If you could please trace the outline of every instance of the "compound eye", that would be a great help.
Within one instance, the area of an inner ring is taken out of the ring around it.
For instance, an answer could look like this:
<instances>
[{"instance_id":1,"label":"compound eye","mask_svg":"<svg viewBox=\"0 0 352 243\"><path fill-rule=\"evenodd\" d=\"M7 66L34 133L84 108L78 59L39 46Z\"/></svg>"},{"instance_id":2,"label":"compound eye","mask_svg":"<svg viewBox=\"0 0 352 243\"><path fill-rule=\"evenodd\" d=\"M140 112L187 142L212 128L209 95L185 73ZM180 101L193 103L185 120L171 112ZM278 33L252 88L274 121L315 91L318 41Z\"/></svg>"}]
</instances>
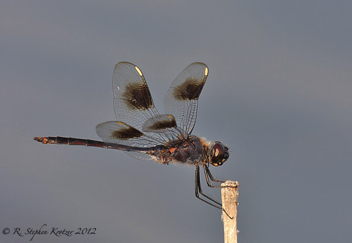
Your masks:
<instances>
[{"instance_id":1,"label":"compound eye","mask_svg":"<svg viewBox=\"0 0 352 243\"><path fill-rule=\"evenodd\" d=\"M228 148L221 143L219 142L215 142L212 148L211 153L211 164L214 166L219 166L223 164L229 157Z\"/></svg>"}]
</instances>

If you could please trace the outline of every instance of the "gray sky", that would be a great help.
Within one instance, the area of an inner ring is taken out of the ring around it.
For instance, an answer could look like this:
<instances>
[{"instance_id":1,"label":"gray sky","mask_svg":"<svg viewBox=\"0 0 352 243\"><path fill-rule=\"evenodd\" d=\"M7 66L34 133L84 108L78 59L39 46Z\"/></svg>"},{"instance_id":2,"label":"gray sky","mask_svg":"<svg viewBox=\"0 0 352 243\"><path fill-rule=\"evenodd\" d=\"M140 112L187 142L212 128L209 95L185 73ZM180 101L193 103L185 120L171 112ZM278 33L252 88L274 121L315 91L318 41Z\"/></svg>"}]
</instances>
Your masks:
<instances>
[{"instance_id":1,"label":"gray sky","mask_svg":"<svg viewBox=\"0 0 352 243\"><path fill-rule=\"evenodd\" d=\"M352 106L352 27L351 1L224 1L161 1L157 0L95 1L3 1L0 5L0 81L0 138L1 230L7 226L11 231L10 235L0 235L0 242L28 242L31 236L12 235L14 227L39 229L45 223L47 231L56 226L60 229L97 228L95 235L54 236L36 235L32 242L223 242L221 211L197 200L194 195L194 167L166 166L150 161L140 161L121 152L94 148L42 145L33 141L33 136L67 136L96 139L95 126L101 122L115 120L112 104L111 82L114 64L121 61L129 61L139 66L144 73L157 107L162 112L164 95L174 79L186 66L195 61L205 62L209 68L209 76L200 98L197 122L193 134L212 140L221 140L231 148L230 160L221 167L211 169L215 178L237 180L240 184L238 225L240 242L348 242L352 237L351 182ZM220 200L220 190L208 188L204 185L205 192Z\"/></svg>"}]
</instances>

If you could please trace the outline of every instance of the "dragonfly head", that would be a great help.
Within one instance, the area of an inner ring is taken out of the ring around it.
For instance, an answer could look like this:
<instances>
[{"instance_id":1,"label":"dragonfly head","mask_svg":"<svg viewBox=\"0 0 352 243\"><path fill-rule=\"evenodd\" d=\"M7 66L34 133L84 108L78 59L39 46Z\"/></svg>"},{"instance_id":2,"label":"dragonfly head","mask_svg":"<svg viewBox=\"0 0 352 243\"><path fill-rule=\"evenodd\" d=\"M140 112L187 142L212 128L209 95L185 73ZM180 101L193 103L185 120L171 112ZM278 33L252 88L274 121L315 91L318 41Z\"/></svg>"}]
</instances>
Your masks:
<instances>
[{"instance_id":1,"label":"dragonfly head","mask_svg":"<svg viewBox=\"0 0 352 243\"><path fill-rule=\"evenodd\" d=\"M215 141L210 145L209 156L209 161L213 166L218 167L216 166L221 166L229 157L228 147L221 142L219 141Z\"/></svg>"}]
</instances>

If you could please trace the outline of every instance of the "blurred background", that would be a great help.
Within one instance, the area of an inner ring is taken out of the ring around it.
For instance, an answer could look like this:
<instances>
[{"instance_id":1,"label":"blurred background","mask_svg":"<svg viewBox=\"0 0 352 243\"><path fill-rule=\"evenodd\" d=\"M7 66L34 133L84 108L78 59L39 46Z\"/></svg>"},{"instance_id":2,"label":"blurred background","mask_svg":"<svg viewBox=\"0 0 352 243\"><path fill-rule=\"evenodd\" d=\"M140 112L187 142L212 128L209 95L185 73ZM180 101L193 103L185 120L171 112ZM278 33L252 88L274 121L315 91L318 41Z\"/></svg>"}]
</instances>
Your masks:
<instances>
[{"instance_id":1,"label":"blurred background","mask_svg":"<svg viewBox=\"0 0 352 243\"><path fill-rule=\"evenodd\" d=\"M348 242L352 237L351 182L352 162L352 94L352 26L352 1L278 1L202 1L198 0L164 1L155 0L47 1L40 0L24 1L11 0L0 3L0 112L0 184L2 199L0 203L0 229L10 228L10 235L0 235L0 242L28 242L32 236L13 235L13 228L20 227L23 233L29 228L50 230L56 228L76 231L80 228L96 228L95 234L66 236L36 235L32 242L223 242L223 231L220 211L196 199L194 195L194 168L189 166L162 165L151 161L140 161L120 151L70 146L43 145L33 141L33 136L67 136L94 139L99 139L94 127L101 122L116 120L113 109L111 83L114 65L121 61L129 61L140 67L148 83L157 108L163 114L163 98L173 80L190 63L197 61L206 63L209 68L209 75L199 100L198 117L193 134L212 140L220 140L230 147L230 158L222 167L210 168L215 178L236 180L240 182L238 216L239 242ZM204 191L220 201L220 190L207 188L204 183Z\"/></svg>"}]
</instances>

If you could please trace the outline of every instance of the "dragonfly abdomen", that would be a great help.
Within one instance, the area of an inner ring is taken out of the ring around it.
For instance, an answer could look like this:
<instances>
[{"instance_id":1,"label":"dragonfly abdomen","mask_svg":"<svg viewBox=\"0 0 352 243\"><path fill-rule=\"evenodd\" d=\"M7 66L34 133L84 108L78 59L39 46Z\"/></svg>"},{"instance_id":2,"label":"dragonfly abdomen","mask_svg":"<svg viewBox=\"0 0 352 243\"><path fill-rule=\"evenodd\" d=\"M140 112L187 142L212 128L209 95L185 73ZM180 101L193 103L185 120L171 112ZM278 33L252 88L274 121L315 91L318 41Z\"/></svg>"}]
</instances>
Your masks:
<instances>
[{"instance_id":1,"label":"dragonfly abdomen","mask_svg":"<svg viewBox=\"0 0 352 243\"><path fill-rule=\"evenodd\" d=\"M126 145L111 143L107 143L100 141L93 140L68 137L34 137L34 141L35 140L44 144L53 144L74 145L89 146L110 149L114 149L131 152L135 151L137 152L146 153L150 153L160 149L164 147L165 146L145 147L135 147Z\"/></svg>"}]
</instances>

